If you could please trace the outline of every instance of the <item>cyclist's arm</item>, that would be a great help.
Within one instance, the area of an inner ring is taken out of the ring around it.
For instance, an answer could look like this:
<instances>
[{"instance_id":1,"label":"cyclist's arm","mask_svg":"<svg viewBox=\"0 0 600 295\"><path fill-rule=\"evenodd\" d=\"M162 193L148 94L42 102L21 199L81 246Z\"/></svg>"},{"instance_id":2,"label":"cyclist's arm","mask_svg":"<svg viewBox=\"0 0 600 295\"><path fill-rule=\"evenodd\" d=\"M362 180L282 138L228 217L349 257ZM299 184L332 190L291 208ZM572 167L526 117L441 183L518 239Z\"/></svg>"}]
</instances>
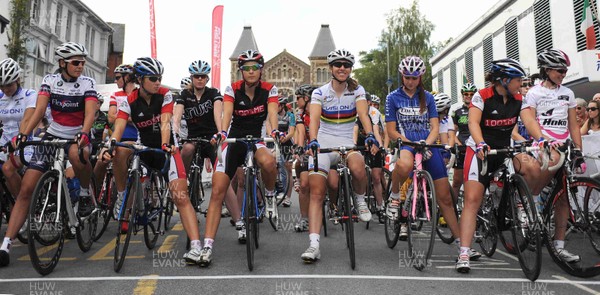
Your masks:
<instances>
[{"instance_id":1,"label":"cyclist's arm","mask_svg":"<svg viewBox=\"0 0 600 295\"><path fill-rule=\"evenodd\" d=\"M383 143L382 137L381 139L381 133L379 129L379 125L374 123L373 128L374 135L376 139L380 145L381 147Z\"/></svg>"},{"instance_id":2,"label":"cyclist's arm","mask_svg":"<svg viewBox=\"0 0 600 295\"><path fill-rule=\"evenodd\" d=\"M432 117L429 119L430 123L430 132L428 136L425 141L426 141L427 144L434 144L436 140L438 135L440 134L439 131L439 118L435 117Z\"/></svg>"},{"instance_id":3,"label":"cyclist's arm","mask_svg":"<svg viewBox=\"0 0 600 295\"><path fill-rule=\"evenodd\" d=\"M476 107L471 107L470 109L469 107L468 124L469 130L471 137L472 137L476 144L484 141L482 134L482 131L480 125L482 114L482 110Z\"/></svg>"},{"instance_id":4,"label":"cyclist's arm","mask_svg":"<svg viewBox=\"0 0 600 295\"><path fill-rule=\"evenodd\" d=\"M515 125L511 134L511 138L515 141L523 141L527 140L518 132L518 125Z\"/></svg>"},{"instance_id":5,"label":"cyclist's arm","mask_svg":"<svg viewBox=\"0 0 600 295\"><path fill-rule=\"evenodd\" d=\"M448 133L449 140L448 144L451 146L452 146L457 142L456 137L455 130L449 130Z\"/></svg>"},{"instance_id":6,"label":"cyclist's arm","mask_svg":"<svg viewBox=\"0 0 600 295\"><path fill-rule=\"evenodd\" d=\"M541 129L536 119L536 109L532 107L527 107L529 108L522 109L520 113L521 119L528 132L533 138L537 140L543 136Z\"/></svg>"},{"instance_id":7,"label":"cyclist's arm","mask_svg":"<svg viewBox=\"0 0 600 295\"><path fill-rule=\"evenodd\" d=\"M305 144L305 140L306 136L305 132L306 130L303 122L297 125L297 126L295 134L296 136L295 141L298 146L302 146L302 148Z\"/></svg>"},{"instance_id":8,"label":"cyclist's arm","mask_svg":"<svg viewBox=\"0 0 600 295\"><path fill-rule=\"evenodd\" d=\"M168 112L165 112L161 113L161 123L160 121L161 129L161 145L166 143L166 144L170 145L171 129L170 122L173 115L172 113Z\"/></svg>"},{"instance_id":9,"label":"cyclist's arm","mask_svg":"<svg viewBox=\"0 0 600 295\"><path fill-rule=\"evenodd\" d=\"M112 138L116 139L117 143L118 142L120 141L124 131L128 120L120 116L118 117L117 117L113 126L114 132L113 130L111 139Z\"/></svg>"},{"instance_id":10,"label":"cyclist's arm","mask_svg":"<svg viewBox=\"0 0 600 295\"><path fill-rule=\"evenodd\" d=\"M390 144L389 132L388 132L387 128L383 128L384 138L384 148L389 148Z\"/></svg>"},{"instance_id":11,"label":"cyclist's arm","mask_svg":"<svg viewBox=\"0 0 600 295\"><path fill-rule=\"evenodd\" d=\"M224 100L223 105L223 113L221 127L222 129L218 131L228 131L231 123L233 112L234 107L233 100L231 101Z\"/></svg>"},{"instance_id":12,"label":"cyclist's arm","mask_svg":"<svg viewBox=\"0 0 600 295\"><path fill-rule=\"evenodd\" d=\"M182 104L176 104L173 109L173 116L172 114L173 122L173 133L175 134L179 134L181 125L181 121L184 110L184 105Z\"/></svg>"},{"instance_id":13,"label":"cyclist's arm","mask_svg":"<svg viewBox=\"0 0 600 295\"><path fill-rule=\"evenodd\" d=\"M268 105L268 122L271 128L267 129L266 128L267 132L269 132L277 128L278 124L278 102L277 101L273 102L269 102Z\"/></svg>"},{"instance_id":14,"label":"cyclist's arm","mask_svg":"<svg viewBox=\"0 0 600 295\"><path fill-rule=\"evenodd\" d=\"M357 124L355 124L353 128L353 142L356 144L358 144L357 139L358 141L358 138L359 128Z\"/></svg>"},{"instance_id":15,"label":"cyclist's arm","mask_svg":"<svg viewBox=\"0 0 600 295\"><path fill-rule=\"evenodd\" d=\"M372 125L368 112L368 105L366 100L359 100L357 101L356 102L356 108L358 116L359 119L362 124L366 134L372 133L373 131Z\"/></svg>"},{"instance_id":16,"label":"cyclist's arm","mask_svg":"<svg viewBox=\"0 0 600 295\"><path fill-rule=\"evenodd\" d=\"M117 117L117 107L116 105L112 105L110 106L109 107L108 113L107 115L109 124L114 124Z\"/></svg>"},{"instance_id":17,"label":"cyclist's arm","mask_svg":"<svg viewBox=\"0 0 600 295\"><path fill-rule=\"evenodd\" d=\"M575 144L578 148L582 149L582 142L580 129L576 118L577 117L575 108L569 108L568 111L568 126L571 138Z\"/></svg>"},{"instance_id":18,"label":"cyclist's arm","mask_svg":"<svg viewBox=\"0 0 600 295\"><path fill-rule=\"evenodd\" d=\"M387 122L386 123L386 128L388 131L388 135L390 140L392 141L396 141L400 139L404 142L411 142L406 137L397 131L397 122L395 121L389 121Z\"/></svg>"},{"instance_id":19,"label":"cyclist's arm","mask_svg":"<svg viewBox=\"0 0 600 295\"><path fill-rule=\"evenodd\" d=\"M321 104L317 104L311 103L310 108L310 115L309 136L308 141L311 141L317 139L317 138L319 127L322 108Z\"/></svg>"},{"instance_id":20,"label":"cyclist's arm","mask_svg":"<svg viewBox=\"0 0 600 295\"><path fill-rule=\"evenodd\" d=\"M20 132L24 134L30 134L37 126L45 114L45 112L49 102L49 96L41 94L38 95L36 102L36 108L27 124L22 124L20 128Z\"/></svg>"},{"instance_id":21,"label":"cyclist's arm","mask_svg":"<svg viewBox=\"0 0 600 295\"><path fill-rule=\"evenodd\" d=\"M214 121L218 131L225 130L221 128L222 124L223 106L223 101L221 100L217 100L213 101L213 109Z\"/></svg>"},{"instance_id":22,"label":"cyclist's arm","mask_svg":"<svg viewBox=\"0 0 600 295\"><path fill-rule=\"evenodd\" d=\"M35 108L27 108L24 113L23 118L21 123L20 121L20 128L18 129L24 129L24 126L27 126L31 118L35 112ZM18 131L21 132L21 130Z\"/></svg>"},{"instance_id":23,"label":"cyclist's arm","mask_svg":"<svg viewBox=\"0 0 600 295\"><path fill-rule=\"evenodd\" d=\"M85 132L85 133L89 134L95 120L95 116L97 107L97 99L86 99L85 102L85 115L83 125L81 132Z\"/></svg>"}]
</instances>

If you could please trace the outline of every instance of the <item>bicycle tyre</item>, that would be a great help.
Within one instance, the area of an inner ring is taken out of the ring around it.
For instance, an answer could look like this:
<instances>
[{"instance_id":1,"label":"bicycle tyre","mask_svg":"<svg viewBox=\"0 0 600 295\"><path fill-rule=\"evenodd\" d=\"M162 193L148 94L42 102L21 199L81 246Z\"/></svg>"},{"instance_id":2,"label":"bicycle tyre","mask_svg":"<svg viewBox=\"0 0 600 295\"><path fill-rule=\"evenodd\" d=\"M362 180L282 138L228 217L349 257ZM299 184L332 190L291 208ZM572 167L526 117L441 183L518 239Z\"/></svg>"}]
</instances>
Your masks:
<instances>
[{"instance_id":1,"label":"bicycle tyre","mask_svg":"<svg viewBox=\"0 0 600 295\"><path fill-rule=\"evenodd\" d=\"M114 185L114 181L112 177L112 173L106 173L100 190L98 193L98 197L99 219L102 223L100 227L96 231L95 235L93 238L94 241L98 241L102 236L106 230L113 214L114 203L116 199L116 190Z\"/></svg>"},{"instance_id":2,"label":"bicycle tyre","mask_svg":"<svg viewBox=\"0 0 600 295\"><path fill-rule=\"evenodd\" d=\"M169 191L167 189L167 194L165 194L164 198L165 206L163 211L164 213L164 227L165 231L169 231L172 227L171 224L171 220L174 213L174 204L171 198Z\"/></svg>"},{"instance_id":3,"label":"bicycle tyre","mask_svg":"<svg viewBox=\"0 0 600 295\"><path fill-rule=\"evenodd\" d=\"M324 236L327 237L328 233L327 224L328 218L329 200L327 196L326 196L323 201L322 212L322 224Z\"/></svg>"},{"instance_id":4,"label":"bicycle tyre","mask_svg":"<svg viewBox=\"0 0 600 295\"><path fill-rule=\"evenodd\" d=\"M386 193L386 197L384 203L384 225L386 242L388 247L392 249L397 245L398 240L400 232L400 219L398 218L394 220L390 219L387 214L387 207L389 203L390 198L389 197L391 193L391 183L392 181L391 176L388 179L388 181Z\"/></svg>"},{"instance_id":5,"label":"bicycle tyre","mask_svg":"<svg viewBox=\"0 0 600 295\"><path fill-rule=\"evenodd\" d=\"M138 212L138 198L142 197L140 177L138 171L132 171L124 199L125 208L127 207L127 203L131 203L131 208L126 210L120 210L123 211L129 211L129 216L126 220L124 217L125 214L121 213L123 217L118 219L117 235L115 240L114 257L114 262L113 267L115 272L119 272L121 270L125 260L132 233L137 225L136 223ZM128 223L128 229L124 237L120 232L124 223ZM122 206L122 204L114 204L117 206Z\"/></svg>"},{"instance_id":6,"label":"bicycle tyre","mask_svg":"<svg viewBox=\"0 0 600 295\"><path fill-rule=\"evenodd\" d=\"M561 258L557 249L554 245L554 237L553 232L547 232L544 237L547 249L554 262L562 269L569 274L577 277L588 278L600 275L600 259L598 253L598 249L600 246L600 238L598 224L593 224L589 222L596 219L591 217L589 211L591 198L598 199L600 194L600 182L592 178L575 176L572 181L569 190L571 193L584 194L582 212L574 211L578 208L571 208L573 203L572 197L569 197L569 204L571 214L569 220L567 235L564 242L564 249L579 256L579 261L569 263ZM567 190L561 189L562 194L558 196L554 196L547 199L544 211L544 222L547 228L551 228L554 224L554 217L555 205L559 204L559 198L564 198Z\"/></svg>"},{"instance_id":7,"label":"bicycle tyre","mask_svg":"<svg viewBox=\"0 0 600 295\"><path fill-rule=\"evenodd\" d=\"M346 233L347 245L349 250L349 254L351 267L354 271L356 265L355 252L354 228L354 224L352 200L352 192L350 182L350 178L348 174L344 172L343 176L343 183L344 191L343 195L344 203L344 219L346 223L345 231Z\"/></svg>"},{"instance_id":8,"label":"bicycle tyre","mask_svg":"<svg viewBox=\"0 0 600 295\"><path fill-rule=\"evenodd\" d=\"M283 197L278 199L276 205L280 206L287 196L288 191L290 186L289 182L291 182L291 176L289 172L287 170L285 166L286 161L284 160L279 162L281 165L278 164L278 177L277 181L281 181L281 192L277 192L283 196Z\"/></svg>"},{"instance_id":9,"label":"bicycle tyre","mask_svg":"<svg viewBox=\"0 0 600 295\"><path fill-rule=\"evenodd\" d=\"M511 228L512 235L515 242L519 263L525 275L529 280L534 281L538 278L541 270L541 260L542 256L541 245L541 223L539 222L537 213L533 199L524 178L519 174L513 174L510 179L510 185L508 189L509 197L513 221L513 225Z\"/></svg>"},{"instance_id":10,"label":"bicycle tyre","mask_svg":"<svg viewBox=\"0 0 600 295\"><path fill-rule=\"evenodd\" d=\"M252 174L250 171L246 171L245 178L245 188L244 221L246 225L246 231L247 237L246 241L247 263L249 271L252 271L254 266L254 259L255 241L254 236L256 216L254 200L255 197L254 192L256 191L255 182Z\"/></svg>"},{"instance_id":11,"label":"bicycle tyre","mask_svg":"<svg viewBox=\"0 0 600 295\"><path fill-rule=\"evenodd\" d=\"M488 257L492 257L497 247L498 237L497 223L496 218L496 214L495 209L486 207L481 211L481 218L478 213L478 215L476 223L477 229L481 237L479 243L482 253Z\"/></svg>"},{"instance_id":12,"label":"bicycle tyre","mask_svg":"<svg viewBox=\"0 0 600 295\"><path fill-rule=\"evenodd\" d=\"M37 184L32 195L28 216L28 250L31 262L34 268L39 274L44 275L50 274L54 270L60 259L64 244L64 231L69 229L67 225L64 204L58 209L57 194L58 188L60 184L58 180L58 172L54 170L50 170L43 174ZM42 210L46 215L40 219L42 224L35 222ZM42 250L39 254L36 248L38 245L43 249L55 249L48 251ZM56 214L60 214L59 222L55 223ZM49 233L40 231L48 229ZM52 246L58 243L56 247Z\"/></svg>"},{"instance_id":13,"label":"bicycle tyre","mask_svg":"<svg viewBox=\"0 0 600 295\"><path fill-rule=\"evenodd\" d=\"M417 183L424 181L428 192L426 195L421 191L422 186L417 184L418 195L414 218L409 210L408 242L409 253L411 256L411 263L414 268L421 271L428 266L433 251L436 233L437 220L431 220L437 218L437 204L434 184L430 174L426 171L422 170L417 177ZM429 212L428 214L425 205L425 198L427 198ZM414 223L420 224L416 229L411 225ZM418 252L423 250L423 254ZM416 237L418 235L424 238ZM422 245L419 240L423 241Z\"/></svg>"},{"instance_id":14,"label":"bicycle tyre","mask_svg":"<svg viewBox=\"0 0 600 295\"><path fill-rule=\"evenodd\" d=\"M161 177L160 173L152 172L149 180L150 182L150 189L144 201L144 211L142 215L146 218L146 222L144 225L144 238L145 244L148 249L153 249L156 245L156 243L161 232L162 214L163 216L162 199L160 189ZM153 199L156 194L157 200Z\"/></svg>"}]
</instances>

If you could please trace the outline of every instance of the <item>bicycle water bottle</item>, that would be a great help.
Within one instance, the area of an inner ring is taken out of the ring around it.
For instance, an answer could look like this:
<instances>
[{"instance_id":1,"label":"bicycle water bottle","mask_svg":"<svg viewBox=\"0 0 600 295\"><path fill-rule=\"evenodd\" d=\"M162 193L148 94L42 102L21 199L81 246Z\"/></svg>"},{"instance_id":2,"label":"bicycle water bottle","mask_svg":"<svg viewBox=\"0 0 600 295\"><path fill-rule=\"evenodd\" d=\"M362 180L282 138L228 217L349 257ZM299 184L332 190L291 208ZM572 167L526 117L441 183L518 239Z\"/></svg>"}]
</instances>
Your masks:
<instances>
[{"instance_id":1,"label":"bicycle water bottle","mask_svg":"<svg viewBox=\"0 0 600 295\"><path fill-rule=\"evenodd\" d=\"M75 178L67 178L67 182L71 201L73 205L78 202L80 193L80 182L78 178L74 177Z\"/></svg>"}]
</instances>

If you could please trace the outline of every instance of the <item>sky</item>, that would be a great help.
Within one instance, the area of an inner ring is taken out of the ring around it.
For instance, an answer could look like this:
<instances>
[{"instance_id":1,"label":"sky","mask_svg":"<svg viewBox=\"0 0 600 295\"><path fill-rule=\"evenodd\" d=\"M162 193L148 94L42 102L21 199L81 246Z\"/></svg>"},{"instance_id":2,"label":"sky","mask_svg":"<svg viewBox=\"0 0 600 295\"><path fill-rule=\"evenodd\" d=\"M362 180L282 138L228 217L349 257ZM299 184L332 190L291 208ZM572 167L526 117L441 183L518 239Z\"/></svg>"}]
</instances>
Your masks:
<instances>
[{"instance_id":1,"label":"sky","mask_svg":"<svg viewBox=\"0 0 600 295\"><path fill-rule=\"evenodd\" d=\"M386 26L386 15L400 7L410 7L412 0L388 1L375 0L367 1L348 0L344 1L303 0L299 1L277 0L244 1L228 0L217 1L211 0L199 1L179 0L155 0L155 10L157 49L157 58L164 64L163 84L178 88L182 77L189 75L187 68L192 61L200 59L210 62L211 52L211 33L212 11L216 5L224 5L221 68L221 92L229 82L229 59L245 26L251 26L260 51L267 60L285 50L309 64L308 58L322 24L329 24L336 47L344 48L357 55L359 51L368 51L378 46L378 39ZM81 0L106 22L124 23L126 25L124 63L133 63L137 57L150 56L149 17L149 0ZM436 26L431 37L433 43L457 37L499 0L457 0L453 1L419 0L419 7L422 14Z\"/></svg>"}]
</instances>

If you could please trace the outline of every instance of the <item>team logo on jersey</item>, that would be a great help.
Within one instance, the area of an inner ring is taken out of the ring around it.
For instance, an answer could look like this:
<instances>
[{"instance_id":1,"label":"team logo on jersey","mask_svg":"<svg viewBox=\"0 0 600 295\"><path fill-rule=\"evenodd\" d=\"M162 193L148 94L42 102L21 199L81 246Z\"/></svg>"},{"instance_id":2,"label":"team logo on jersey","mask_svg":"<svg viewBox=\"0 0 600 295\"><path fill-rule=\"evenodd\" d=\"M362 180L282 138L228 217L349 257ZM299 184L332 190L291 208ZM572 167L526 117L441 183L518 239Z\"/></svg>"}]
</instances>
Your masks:
<instances>
[{"instance_id":1,"label":"team logo on jersey","mask_svg":"<svg viewBox=\"0 0 600 295\"><path fill-rule=\"evenodd\" d=\"M245 106L246 105L244 101L240 101L239 105L241 106Z\"/></svg>"},{"instance_id":2,"label":"team logo on jersey","mask_svg":"<svg viewBox=\"0 0 600 295\"><path fill-rule=\"evenodd\" d=\"M541 114L539 115L542 116L552 116L554 109L552 109L548 110L548 111Z\"/></svg>"},{"instance_id":3,"label":"team logo on jersey","mask_svg":"<svg viewBox=\"0 0 600 295\"><path fill-rule=\"evenodd\" d=\"M558 95L558 100L564 100L568 101L569 100L569 96L565 95L560 95L559 97Z\"/></svg>"},{"instance_id":4,"label":"team logo on jersey","mask_svg":"<svg viewBox=\"0 0 600 295\"><path fill-rule=\"evenodd\" d=\"M502 119L494 120L490 119L486 119L484 122L485 126L492 127L497 127L508 126L516 124L517 118L518 117L514 117L512 118Z\"/></svg>"},{"instance_id":5,"label":"team logo on jersey","mask_svg":"<svg viewBox=\"0 0 600 295\"><path fill-rule=\"evenodd\" d=\"M496 115L499 113L497 112L499 111L495 110L490 113Z\"/></svg>"},{"instance_id":6,"label":"team logo on jersey","mask_svg":"<svg viewBox=\"0 0 600 295\"><path fill-rule=\"evenodd\" d=\"M74 86L74 88L79 88L80 86L80 84L79 83L75 83Z\"/></svg>"},{"instance_id":7,"label":"team logo on jersey","mask_svg":"<svg viewBox=\"0 0 600 295\"><path fill-rule=\"evenodd\" d=\"M57 86L60 87L63 85L63 82L59 80L57 83Z\"/></svg>"},{"instance_id":8,"label":"team logo on jersey","mask_svg":"<svg viewBox=\"0 0 600 295\"><path fill-rule=\"evenodd\" d=\"M541 124L545 126L567 126L567 120L558 120L548 119L544 119Z\"/></svg>"}]
</instances>

